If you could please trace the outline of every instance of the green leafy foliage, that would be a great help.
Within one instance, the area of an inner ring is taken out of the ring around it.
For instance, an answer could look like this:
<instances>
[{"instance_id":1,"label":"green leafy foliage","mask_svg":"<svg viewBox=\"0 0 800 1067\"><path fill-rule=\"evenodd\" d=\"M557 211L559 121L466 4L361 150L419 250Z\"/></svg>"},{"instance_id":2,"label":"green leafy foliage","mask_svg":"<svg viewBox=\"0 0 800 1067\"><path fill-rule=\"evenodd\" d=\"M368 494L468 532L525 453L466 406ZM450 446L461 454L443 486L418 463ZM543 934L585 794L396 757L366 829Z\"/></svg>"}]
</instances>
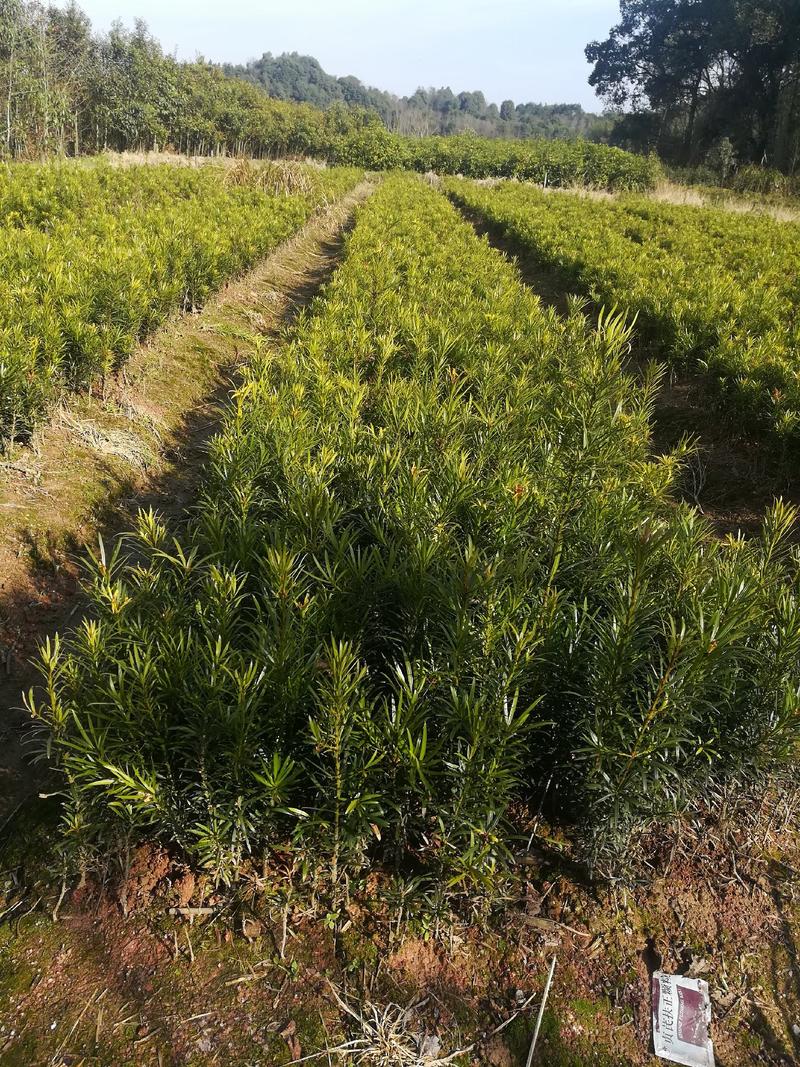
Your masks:
<instances>
[{"instance_id":1,"label":"green leafy foliage","mask_svg":"<svg viewBox=\"0 0 800 1067\"><path fill-rule=\"evenodd\" d=\"M88 567L92 616L75 633L42 651L43 685L28 699L67 782L69 835L84 848L107 848L145 833L173 841L222 880L232 878L244 857L294 845L304 868L334 888L375 861L435 882L440 894L492 894L502 885L518 836L511 813L543 795L587 849L597 852L619 843L634 826L696 802L712 780L755 774L794 753L798 734L798 554L787 538L795 512L776 504L759 541L716 540L696 511L674 502L669 491L680 457L648 458L649 412L656 380L639 385L622 370L631 332L617 314L604 314L594 330L578 312L564 322L523 287L513 267L479 238L442 195L410 176L388 179L361 209L341 266L280 349L259 344L222 432L213 444L206 486L191 532L178 544L155 514L142 514L128 556L99 554Z\"/></svg>"},{"instance_id":2,"label":"green leafy foliage","mask_svg":"<svg viewBox=\"0 0 800 1067\"><path fill-rule=\"evenodd\" d=\"M19 164L0 170L0 338L0 439L26 438L62 389L82 387L122 365L138 341L158 326L173 309L197 307L227 279L242 271L300 227L323 198L336 195L357 181L356 172L308 170L306 195L271 195L256 183L234 184L226 180L228 171L221 167L136 166L130 167Z\"/></svg>"},{"instance_id":3,"label":"green leafy foliage","mask_svg":"<svg viewBox=\"0 0 800 1067\"><path fill-rule=\"evenodd\" d=\"M752 0L744 5L736 0L620 0L620 22L612 28L606 40L589 43L584 52L593 69L588 81L613 108L624 108L611 135L616 143L650 149L675 162L694 165L704 160L726 178L739 161L763 166L767 161L787 174L796 172L800 139L800 8L794 0Z\"/></svg>"},{"instance_id":4,"label":"green leafy foliage","mask_svg":"<svg viewBox=\"0 0 800 1067\"><path fill-rule=\"evenodd\" d=\"M660 173L660 167L655 157L636 156L617 148L585 141L551 141L539 140L511 141L463 136L405 139L404 144L409 157L405 165L410 169L462 175L473 178L501 177L514 178L539 184L560 187L574 185L613 190L646 190L652 188Z\"/></svg>"},{"instance_id":5,"label":"green leafy foliage","mask_svg":"<svg viewBox=\"0 0 800 1067\"><path fill-rule=\"evenodd\" d=\"M401 169L463 175L473 178L510 177L552 186L581 186L617 190L646 190L652 188L660 172L659 164L653 157L635 156L616 148L584 141L508 140L480 138L469 134L445 137L401 137L374 124L357 131L349 131L331 139L326 155L334 163L377 170Z\"/></svg>"},{"instance_id":6,"label":"green leafy foliage","mask_svg":"<svg viewBox=\"0 0 800 1067\"><path fill-rule=\"evenodd\" d=\"M555 104L521 103L505 100L500 107L488 102L481 91L455 93L448 87L433 89L417 88L412 95L403 97L365 85L353 76L335 77L325 72L314 57L293 52L274 56L268 52L244 65L224 64L225 73L262 87L271 97L289 101L302 101L319 108L326 108L336 103L365 108L377 113L386 127L399 132L413 133L417 131L448 135L469 129L483 136L564 138L569 139L581 136L594 140L602 139L612 125L613 119L585 112L579 104Z\"/></svg>"},{"instance_id":7,"label":"green leafy foliage","mask_svg":"<svg viewBox=\"0 0 800 1067\"><path fill-rule=\"evenodd\" d=\"M679 207L634 197L605 201L546 195L530 187L506 182L488 190L466 182L452 182L448 187L457 202L481 214L520 248L558 271L566 284L600 304L614 305L637 317L637 333L642 350L679 365L700 366L719 392L721 406L731 419L796 444L800 438L800 387L796 373L800 354L800 325L795 311L800 294L797 265L800 260L800 227L766 218L704 208Z\"/></svg>"}]
</instances>

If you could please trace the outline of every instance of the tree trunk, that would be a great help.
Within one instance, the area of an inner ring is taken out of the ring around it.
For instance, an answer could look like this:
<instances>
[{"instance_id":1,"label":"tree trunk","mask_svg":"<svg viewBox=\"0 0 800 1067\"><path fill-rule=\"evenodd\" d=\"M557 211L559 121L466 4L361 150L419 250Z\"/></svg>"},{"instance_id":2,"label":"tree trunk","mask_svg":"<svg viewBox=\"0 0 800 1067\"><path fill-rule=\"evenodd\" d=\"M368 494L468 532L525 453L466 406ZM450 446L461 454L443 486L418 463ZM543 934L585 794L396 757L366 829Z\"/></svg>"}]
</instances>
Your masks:
<instances>
[{"instance_id":1,"label":"tree trunk","mask_svg":"<svg viewBox=\"0 0 800 1067\"><path fill-rule=\"evenodd\" d=\"M44 24L42 21L40 32L41 54L43 85L43 145L45 153L48 151L50 142L50 93L48 63L48 59Z\"/></svg>"},{"instance_id":2,"label":"tree trunk","mask_svg":"<svg viewBox=\"0 0 800 1067\"><path fill-rule=\"evenodd\" d=\"M12 45L9 58L8 86L6 108L6 149L9 156L11 155L12 119L13 70L14 64L14 50Z\"/></svg>"},{"instance_id":3,"label":"tree trunk","mask_svg":"<svg viewBox=\"0 0 800 1067\"><path fill-rule=\"evenodd\" d=\"M683 148L684 163L689 163L691 159L693 147L695 126L698 106L699 81L693 86Z\"/></svg>"},{"instance_id":4,"label":"tree trunk","mask_svg":"<svg viewBox=\"0 0 800 1067\"><path fill-rule=\"evenodd\" d=\"M775 164L779 169L789 171L792 167L792 134L796 119L800 120L798 113L798 103L800 103L800 67L788 71L787 83L779 96L773 136L773 159Z\"/></svg>"}]
</instances>

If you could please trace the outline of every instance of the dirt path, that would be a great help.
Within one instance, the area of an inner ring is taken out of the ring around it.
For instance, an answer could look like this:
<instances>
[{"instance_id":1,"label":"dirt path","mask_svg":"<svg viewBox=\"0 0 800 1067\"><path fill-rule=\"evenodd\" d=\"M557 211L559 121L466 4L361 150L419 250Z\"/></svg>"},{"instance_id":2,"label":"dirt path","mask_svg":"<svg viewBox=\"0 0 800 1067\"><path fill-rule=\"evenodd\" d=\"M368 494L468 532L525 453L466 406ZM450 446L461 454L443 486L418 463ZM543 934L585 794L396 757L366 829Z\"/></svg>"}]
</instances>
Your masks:
<instances>
[{"instance_id":1,"label":"dirt path","mask_svg":"<svg viewBox=\"0 0 800 1067\"><path fill-rule=\"evenodd\" d=\"M29 661L40 639L75 623L81 604L78 582L80 552L100 535L107 541L128 527L139 508L153 506L175 522L182 522L197 490L207 442L219 426L224 404L248 350L247 333L277 336L333 272L355 207L373 188L365 182L338 203L320 213L250 273L229 284L197 314L177 316L135 352L121 374L98 394L69 398L28 448L17 450L0 463L0 812L18 804L37 784L20 746L21 694L36 678Z\"/></svg>"},{"instance_id":2,"label":"dirt path","mask_svg":"<svg viewBox=\"0 0 800 1067\"><path fill-rule=\"evenodd\" d=\"M706 380L698 373L672 371L667 375L656 399L652 428L651 450L656 456L673 450L685 436L697 442L697 452L687 467L679 491L685 500L701 509L720 535L740 532L755 537L760 531L764 512L778 496L800 505L800 477L796 465L778 455L769 441L737 434L729 421L723 418ZM486 236L491 245L515 263L525 284L538 295L545 306L552 307L561 315L568 314L570 292L560 273L529 254L478 213L456 205L479 235ZM634 374L653 358L647 351L634 351L631 361ZM596 314L600 309L587 303L587 314Z\"/></svg>"}]
</instances>

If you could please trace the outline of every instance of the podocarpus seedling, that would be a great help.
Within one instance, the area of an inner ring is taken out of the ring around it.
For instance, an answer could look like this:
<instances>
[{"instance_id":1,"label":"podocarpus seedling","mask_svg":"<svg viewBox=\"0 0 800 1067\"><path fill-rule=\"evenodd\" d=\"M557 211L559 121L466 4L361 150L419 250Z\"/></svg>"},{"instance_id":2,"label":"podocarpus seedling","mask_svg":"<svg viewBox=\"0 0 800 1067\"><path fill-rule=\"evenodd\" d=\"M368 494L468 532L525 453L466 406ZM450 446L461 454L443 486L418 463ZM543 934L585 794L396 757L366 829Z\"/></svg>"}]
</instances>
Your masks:
<instances>
[{"instance_id":1,"label":"podocarpus seedling","mask_svg":"<svg viewBox=\"0 0 800 1067\"><path fill-rule=\"evenodd\" d=\"M490 190L465 181L450 180L446 187L456 201L500 229L516 248L555 270L566 287L590 297L595 303L620 307L636 319L637 345L641 350L676 367L702 369L718 395L722 414L737 425L776 436L782 442L796 446L800 440L800 388L797 377L800 337L796 309L799 293L797 264L800 259L800 227L761 216L745 216L719 210L679 207L634 197L600 201L568 196L550 196L520 183L501 183Z\"/></svg>"},{"instance_id":2,"label":"podocarpus seedling","mask_svg":"<svg viewBox=\"0 0 800 1067\"><path fill-rule=\"evenodd\" d=\"M563 321L526 290L513 267L479 238L443 196L413 178L392 178L361 208L341 266L282 347L259 345L211 455L204 495L190 534L177 544L157 516L143 513L135 537L136 563L119 554L89 565L90 619L43 657L44 690L30 699L66 780L68 835L86 849L113 849L121 839L154 834L176 843L219 880L231 880L245 857L294 846L301 866L340 900L341 882L378 863L437 887L434 895L486 900L503 891L517 833L512 819L550 780L550 814L562 819L581 847L612 862L633 827L699 801L711 780L753 775L794 754L798 729L798 555L787 538L795 513L779 504L769 513L761 541L716 540L697 511L673 501L671 487L681 456L648 457L649 416L657 376L640 385L621 370L631 333L617 314L590 325L579 313Z\"/></svg>"},{"instance_id":3,"label":"podocarpus seedling","mask_svg":"<svg viewBox=\"0 0 800 1067\"><path fill-rule=\"evenodd\" d=\"M227 168L215 165L193 168L167 165L120 168L58 164L7 167L0 176L0 277L6 284L0 286L0 450L11 437L27 438L63 390L82 387L122 366L138 341L144 338L174 310L193 310L226 280L242 271L299 228L318 204L351 188L358 179L358 171L306 169L301 192L254 179L271 165L251 165L251 183L226 183Z\"/></svg>"}]
</instances>

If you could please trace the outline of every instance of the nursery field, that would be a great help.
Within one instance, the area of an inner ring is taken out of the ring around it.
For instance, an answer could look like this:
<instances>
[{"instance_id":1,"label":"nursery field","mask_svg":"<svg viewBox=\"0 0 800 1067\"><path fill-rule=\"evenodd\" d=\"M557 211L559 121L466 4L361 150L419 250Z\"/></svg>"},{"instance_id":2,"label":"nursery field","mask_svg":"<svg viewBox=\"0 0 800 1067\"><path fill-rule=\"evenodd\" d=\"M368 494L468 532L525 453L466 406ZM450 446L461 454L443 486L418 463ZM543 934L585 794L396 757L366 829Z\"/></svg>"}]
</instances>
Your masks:
<instances>
[{"instance_id":1,"label":"nursery field","mask_svg":"<svg viewBox=\"0 0 800 1067\"><path fill-rule=\"evenodd\" d=\"M84 387L122 367L134 346L175 310L197 308L213 290L267 253L297 229L326 197L334 197L357 182L358 172L345 170L287 169L273 165L202 166L198 168L138 166L120 170L101 165L35 164L0 168L0 448L11 439L26 440L63 391Z\"/></svg>"},{"instance_id":2,"label":"nursery field","mask_svg":"<svg viewBox=\"0 0 800 1067\"><path fill-rule=\"evenodd\" d=\"M451 179L447 187L456 202L483 217L515 246L555 272L567 290L584 294L598 305L613 306L636 318L637 347L643 354L679 367L701 369L718 398L719 408L728 421L796 445L800 437L800 322L797 311L800 297L800 226L760 216L746 216L720 210L675 206L635 197L604 200L548 195L529 186L504 182L490 189Z\"/></svg>"},{"instance_id":3,"label":"nursery field","mask_svg":"<svg viewBox=\"0 0 800 1067\"><path fill-rule=\"evenodd\" d=\"M467 892L501 879L516 840L508 810L541 798L542 789L596 862L641 822L697 801L712 781L751 776L792 754L799 734L797 557L788 540L795 513L776 503L759 540L718 542L695 509L674 506L670 490L678 457L647 458L653 383L638 384L621 370L630 334L614 314L590 332L582 315L562 322L520 283L512 266L480 240L442 196L411 177L387 180L361 211L343 263L284 351L254 355L227 425L212 449L206 492L188 539L176 544L156 515L141 516L133 565L116 552L96 558L90 584L94 610L73 638L45 651L46 697L31 704L69 781L71 835L103 850L133 835L166 834L222 880L279 840L293 840L306 866L319 869L336 894L343 871L355 875L372 858L402 868L413 857L441 891Z\"/></svg>"},{"instance_id":4,"label":"nursery field","mask_svg":"<svg viewBox=\"0 0 800 1067\"><path fill-rule=\"evenodd\" d=\"M361 183L363 172L238 164L232 167L12 168L0 178L2 231L34 267L6 318L36 356L16 377L39 394L13 393L6 436L23 437L63 391L104 380L173 309L190 309L300 228L325 199L352 201L329 275L293 320L267 328L256 276L247 276L248 308L226 324L239 362L187 510L143 508L125 537L97 539L85 563L83 596L41 645L23 735L45 769L39 798L19 804L0 831L0 1061L175 1064L312 1062L503 1067L526 1063L551 956L559 967L534 1064L648 1064L649 974L658 963L710 978L720 1062L782 1064L796 1050L797 820L796 760L800 733L800 568L796 509L776 499L755 536L722 536L676 490L689 447L654 455L651 418L664 371L629 360L634 343L669 364L708 366L727 408L793 440L800 397L791 387L798 231L769 222L626 197L606 203L509 184L493 188L395 173ZM486 216L605 308L598 316L547 307L464 215Z\"/></svg>"}]
</instances>

